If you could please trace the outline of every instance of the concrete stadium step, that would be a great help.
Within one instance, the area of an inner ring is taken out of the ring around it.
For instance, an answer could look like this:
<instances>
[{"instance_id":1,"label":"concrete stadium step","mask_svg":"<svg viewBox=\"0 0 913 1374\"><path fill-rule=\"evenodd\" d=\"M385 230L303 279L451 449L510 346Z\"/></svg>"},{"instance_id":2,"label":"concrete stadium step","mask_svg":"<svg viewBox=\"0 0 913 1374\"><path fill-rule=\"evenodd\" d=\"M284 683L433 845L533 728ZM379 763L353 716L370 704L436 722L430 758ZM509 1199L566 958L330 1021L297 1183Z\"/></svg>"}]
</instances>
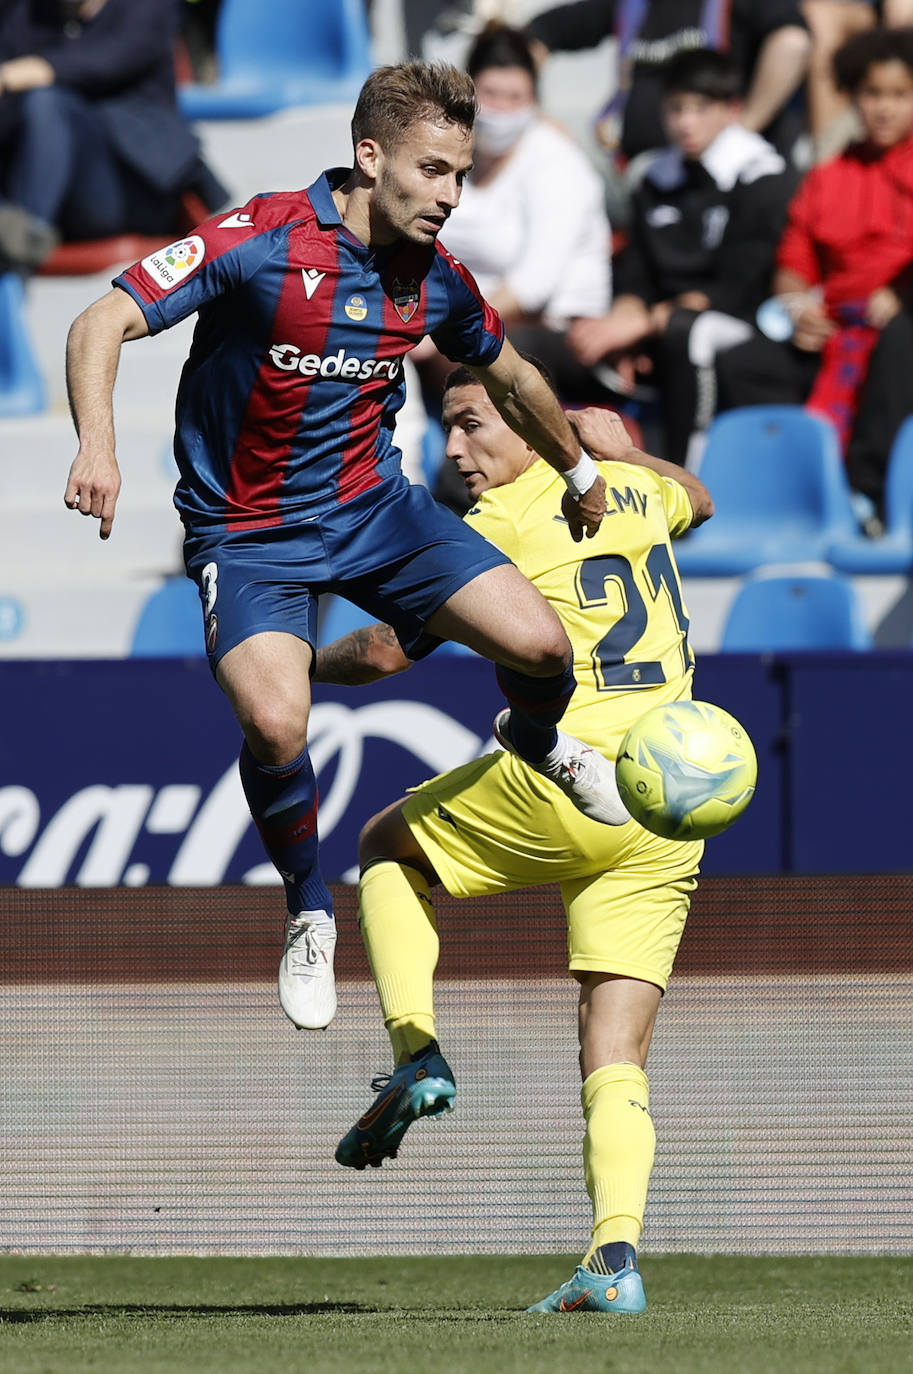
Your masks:
<instances>
[{"instance_id":1,"label":"concrete stadium step","mask_svg":"<svg viewBox=\"0 0 913 1374\"><path fill-rule=\"evenodd\" d=\"M161 576L182 569L181 548L183 529L173 508L132 506L126 499L118 509L112 534L106 542L98 538L99 521L65 509L62 498L53 506L27 506L9 513L3 527L3 569L0 573L0 587L12 569L38 579L56 577L64 584L72 578L96 578L99 582L131 575Z\"/></svg>"},{"instance_id":2,"label":"concrete stadium step","mask_svg":"<svg viewBox=\"0 0 913 1374\"><path fill-rule=\"evenodd\" d=\"M67 337L71 323L80 312L108 291L117 268L105 273L81 277L36 277L30 281L26 297L27 325L32 346L46 383L49 411L66 411L65 354ZM171 419L180 372L189 349L195 316L156 337L138 340L123 346L115 389L115 406L117 419L125 418L133 407L143 412L160 405L162 416Z\"/></svg>"},{"instance_id":3,"label":"concrete stadium step","mask_svg":"<svg viewBox=\"0 0 913 1374\"><path fill-rule=\"evenodd\" d=\"M7 510L45 504L50 511L62 503L67 474L78 447L73 426L68 416L58 413L0 420L0 448L6 461L8 477L4 499ZM117 428L117 457L123 480L121 504L171 507L177 472L172 453L172 433L168 417L157 413L144 417L131 413Z\"/></svg>"},{"instance_id":4,"label":"concrete stadium step","mask_svg":"<svg viewBox=\"0 0 913 1374\"><path fill-rule=\"evenodd\" d=\"M39 578L20 571L0 574L0 659L124 657L129 654L133 633L144 604L162 581L155 576L122 576L112 571L106 576L73 575L61 578L53 567L47 576Z\"/></svg>"}]
</instances>

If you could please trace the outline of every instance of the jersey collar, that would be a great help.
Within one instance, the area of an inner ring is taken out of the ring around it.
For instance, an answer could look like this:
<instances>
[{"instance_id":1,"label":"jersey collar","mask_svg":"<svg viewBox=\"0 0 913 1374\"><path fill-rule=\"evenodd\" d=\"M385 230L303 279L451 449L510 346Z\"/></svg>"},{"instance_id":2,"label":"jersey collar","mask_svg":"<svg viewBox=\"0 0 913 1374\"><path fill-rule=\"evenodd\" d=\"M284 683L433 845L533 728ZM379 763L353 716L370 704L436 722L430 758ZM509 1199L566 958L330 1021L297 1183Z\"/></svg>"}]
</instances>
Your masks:
<instances>
[{"instance_id":1,"label":"jersey collar","mask_svg":"<svg viewBox=\"0 0 913 1374\"><path fill-rule=\"evenodd\" d=\"M351 173L351 168L338 167L325 170L306 191L316 215L321 228L334 229L344 237L347 245L369 266L373 264L379 271L404 250L404 244L400 241L374 248L365 244L345 226L332 195L333 190L342 185ZM430 246L427 257L429 262L434 259L434 247Z\"/></svg>"},{"instance_id":2,"label":"jersey collar","mask_svg":"<svg viewBox=\"0 0 913 1374\"><path fill-rule=\"evenodd\" d=\"M344 237L347 245L367 263L377 260L382 261L390 257L397 247L396 243L380 248L373 248L366 244L345 226L332 195L333 190L342 185L351 173L351 168L337 167L325 171L306 191L322 228L334 229Z\"/></svg>"},{"instance_id":3,"label":"jersey collar","mask_svg":"<svg viewBox=\"0 0 913 1374\"><path fill-rule=\"evenodd\" d=\"M344 228L340 215L332 196L332 191L342 185L350 173L351 169L338 167L323 172L312 185L307 188L307 193L314 209L321 227L331 227Z\"/></svg>"}]
</instances>

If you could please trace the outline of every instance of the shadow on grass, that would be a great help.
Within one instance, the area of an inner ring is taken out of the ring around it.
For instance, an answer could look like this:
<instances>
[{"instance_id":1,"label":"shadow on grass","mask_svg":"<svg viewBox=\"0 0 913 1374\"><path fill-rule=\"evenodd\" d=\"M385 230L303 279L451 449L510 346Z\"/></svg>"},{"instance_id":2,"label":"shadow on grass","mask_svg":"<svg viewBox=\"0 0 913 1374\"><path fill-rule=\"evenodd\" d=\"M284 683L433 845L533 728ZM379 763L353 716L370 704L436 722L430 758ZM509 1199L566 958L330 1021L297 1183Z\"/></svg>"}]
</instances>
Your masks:
<instances>
[{"instance_id":1,"label":"shadow on grass","mask_svg":"<svg viewBox=\"0 0 913 1374\"><path fill-rule=\"evenodd\" d=\"M64 1318L106 1315L119 1316L165 1317L180 1316L192 1318L215 1316L227 1317L276 1316L293 1316L327 1314L376 1314L387 1310L374 1306L350 1302L323 1301L308 1303L282 1304L179 1305L173 1304L88 1304L76 1307L49 1307L31 1311L20 1308L0 1308L0 1323L25 1324Z\"/></svg>"},{"instance_id":2,"label":"shadow on grass","mask_svg":"<svg viewBox=\"0 0 913 1374\"><path fill-rule=\"evenodd\" d=\"M221 1317L292 1317L339 1314L392 1317L402 1321L418 1321L430 1319L442 1324L491 1323L507 1323L522 1314L522 1309L497 1311L475 1310L444 1312L438 1309L388 1307L363 1303L325 1300L320 1302L280 1304L179 1305L175 1304L90 1304L72 1307L48 1307L32 1311L22 1308L0 1308L0 1324L34 1324L61 1319L103 1316L157 1318L185 1317L190 1318Z\"/></svg>"}]
</instances>

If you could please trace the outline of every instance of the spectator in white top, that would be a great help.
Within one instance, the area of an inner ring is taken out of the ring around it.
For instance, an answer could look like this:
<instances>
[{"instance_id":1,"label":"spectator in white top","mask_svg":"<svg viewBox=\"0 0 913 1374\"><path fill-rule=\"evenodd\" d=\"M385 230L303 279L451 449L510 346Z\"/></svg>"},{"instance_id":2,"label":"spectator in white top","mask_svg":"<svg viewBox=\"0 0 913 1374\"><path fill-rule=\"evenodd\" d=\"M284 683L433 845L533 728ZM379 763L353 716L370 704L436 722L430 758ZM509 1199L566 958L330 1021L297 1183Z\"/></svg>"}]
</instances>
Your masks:
<instances>
[{"instance_id":1,"label":"spectator in white top","mask_svg":"<svg viewBox=\"0 0 913 1374\"><path fill-rule=\"evenodd\" d=\"M479 108L474 128L473 168L463 187L460 203L439 234L439 242L472 272L486 299L500 312L510 338L522 337L524 351L561 352L565 331L575 319L605 315L611 296L611 232L605 208L603 182L572 137L543 117L537 100L537 69L523 31L492 24L477 39L465 64L476 86ZM412 355L419 368L426 407L436 418L446 377L453 367L426 338ZM432 485L437 499L463 513L470 502L452 464L442 463Z\"/></svg>"},{"instance_id":2,"label":"spectator in white top","mask_svg":"<svg viewBox=\"0 0 913 1374\"><path fill-rule=\"evenodd\" d=\"M610 293L610 234L601 179L573 139L542 116L537 100L537 72L526 37L518 30L502 27L485 31L477 40L466 63L475 84L480 107L474 134L474 167L464 187L460 205L440 234L440 241L471 270L486 297L508 324L541 322L561 330L575 317L601 315L608 309Z\"/></svg>"}]
</instances>

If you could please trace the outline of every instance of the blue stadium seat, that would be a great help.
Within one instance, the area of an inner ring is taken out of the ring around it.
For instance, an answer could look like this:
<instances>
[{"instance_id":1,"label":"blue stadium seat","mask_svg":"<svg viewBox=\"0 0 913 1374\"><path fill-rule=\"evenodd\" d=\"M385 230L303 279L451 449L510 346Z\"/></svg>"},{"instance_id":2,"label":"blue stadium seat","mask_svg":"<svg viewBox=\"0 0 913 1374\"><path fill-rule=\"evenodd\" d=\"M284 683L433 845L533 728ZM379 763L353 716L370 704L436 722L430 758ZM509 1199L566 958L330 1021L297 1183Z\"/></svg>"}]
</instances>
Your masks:
<instances>
[{"instance_id":1,"label":"blue stadium seat","mask_svg":"<svg viewBox=\"0 0 913 1374\"><path fill-rule=\"evenodd\" d=\"M871 647L871 638L864 622L858 596L851 582L839 574L827 573L816 574L799 572L778 574L762 572L747 579L735 597L725 624L720 647L723 652L757 652L804 649L866 649Z\"/></svg>"},{"instance_id":2,"label":"blue stadium seat","mask_svg":"<svg viewBox=\"0 0 913 1374\"><path fill-rule=\"evenodd\" d=\"M148 599L143 607L133 635L130 653L137 657L192 657L205 655L204 634L199 593L194 583L184 575L176 575L167 579Z\"/></svg>"},{"instance_id":3,"label":"blue stadium seat","mask_svg":"<svg viewBox=\"0 0 913 1374\"><path fill-rule=\"evenodd\" d=\"M7 417L40 413L46 409L46 395L44 381L33 354L26 327L24 288L19 275L3 272L0 276L0 416Z\"/></svg>"},{"instance_id":4,"label":"blue stadium seat","mask_svg":"<svg viewBox=\"0 0 913 1374\"><path fill-rule=\"evenodd\" d=\"M711 424L699 473L714 499L716 515L707 523L676 544L676 559L683 574L692 576L737 576L765 564L827 559L830 544L856 530L849 491L835 429L829 421L798 406L754 406L724 413Z\"/></svg>"},{"instance_id":5,"label":"blue stadium seat","mask_svg":"<svg viewBox=\"0 0 913 1374\"><path fill-rule=\"evenodd\" d=\"M859 533L832 541L828 556L831 563L843 572L859 574L909 573L913 565L913 415L904 421L896 436L888 459L885 488L885 534L878 538L869 538Z\"/></svg>"},{"instance_id":6,"label":"blue stadium seat","mask_svg":"<svg viewBox=\"0 0 913 1374\"><path fill-rule=\"evenodd\" d=\"M353 101L372 67L369 30L363 0L288 0L284 3L261 3L257 0L222 0L214 39L220 79L211 85L193 83L179 87L180 107L191 120L260 118L287 107Z\"/></svg>"}]
</instances>

